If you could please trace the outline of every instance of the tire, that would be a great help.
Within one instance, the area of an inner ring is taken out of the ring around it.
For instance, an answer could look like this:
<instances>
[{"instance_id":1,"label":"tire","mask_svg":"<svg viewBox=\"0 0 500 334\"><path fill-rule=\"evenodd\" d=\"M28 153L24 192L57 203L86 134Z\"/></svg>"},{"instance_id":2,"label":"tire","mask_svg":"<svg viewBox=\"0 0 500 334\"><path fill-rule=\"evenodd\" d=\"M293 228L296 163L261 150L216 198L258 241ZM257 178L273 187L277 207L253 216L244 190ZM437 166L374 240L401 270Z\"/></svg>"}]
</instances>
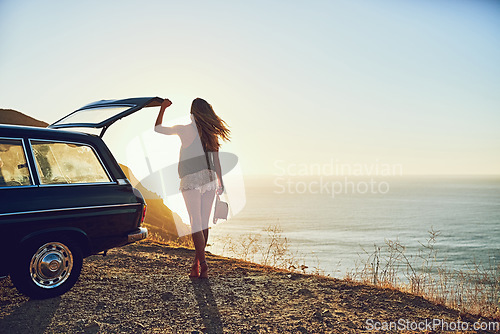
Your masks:
<instances>
[{"instance_id":1,"label":"tire","mask_svg":"<svg viewBox=\"0 0 500 334\"><path fill-rule=\"evenodd\" d=\"M68 238L57 237L59 238L50 238L40 239L31 242L22 250L17 258L13 269L11 273L11 279L16 288L21 292L33 298L41 299L50 298L60 295L68 291L77 281L81 271L83 259L81 250L77 243Z\"/></svg>"}]
</instances>

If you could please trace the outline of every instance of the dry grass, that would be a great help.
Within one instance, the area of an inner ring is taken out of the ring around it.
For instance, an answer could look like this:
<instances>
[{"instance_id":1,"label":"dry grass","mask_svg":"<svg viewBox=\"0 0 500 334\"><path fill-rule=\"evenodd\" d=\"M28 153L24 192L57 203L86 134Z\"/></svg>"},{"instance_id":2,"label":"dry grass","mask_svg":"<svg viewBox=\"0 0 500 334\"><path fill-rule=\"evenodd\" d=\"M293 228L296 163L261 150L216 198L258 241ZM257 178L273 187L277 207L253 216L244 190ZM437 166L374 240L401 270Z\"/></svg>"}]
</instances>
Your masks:
<instances>
[{"instance_id":1,"label":"dry grass","mask_svg":"<svg viewBox=\"0 0 500 334\"><path fill-rule=\"evenodd\" d=\"M305 265L304 257L300 254L291 250L289 241L284 235L281 227L278 223L268 227L261 233L251 233L243 235L237 238L227 236L215 241L221 243L222 255L277 268L291 271L305 273L309 267ZM313 268L312 273L320 275L325 273L318 267Z\"/></svg>"},{"instance_id":2,"label":"dry grass","mask_svg":"<svg viewBox=\"0 0 500 334\"><path fill-rule=\"evenodd\" d=\"M177 239L167 239L155 232L149 234L147 239L145 240L149 240L154 242L172 247L183 247L191 249L194 249L194 245L192 239L190 235L185 236L176 238Z\"/></svg>"},{"instance_id":3,"label":"dry grass","mask_svg":"<svg viewBox=\"0 0 500 334\"><path fill-rule=\"evenodd\" d=\"M421 243L415 254L408 254L407 248L397 240L386 240L384 246L375 245L372 253L365 252L365 258L358 263L353 270L346 274L346 279L386 288L392 288L411 293L453 308L460 311L500 319L500 263L492 261L486 264L473 262L464 265L464 269L458 270L447 269L446 261L439 261L437 256L436 239L439 235L439 231L430 230L426 244Z\"/></svg>"},{"instance_id":4,"label":"dry grass","mask_svg":"<svg viewBox=\"0 0 500 334\"><path fill-rule=\"evenodd\" d=\"M355 267L344 276L345 280L408 292L460 311L500 320L500 262L491 262L487 264L475 263L466 264L462 270L449 270L445 261L438 261L436 243L439 231L430 230L426 243L421 243L415 254L409 254L406 247L397 240L386 240L383 246L374 245L374 249L371 253L366 251ZM237 238L227 237L216 241L222 243L222 255L281 269L321 276L327 276L317 260L312 268L306 266L304 256L291 250L289 241L284 235L279 223L265 228L264 233L248 233ZM154 233L147 239L170 246L194 248L191 238L187 236L173 240L166 240Z\"/></svg>"}]
</instances>

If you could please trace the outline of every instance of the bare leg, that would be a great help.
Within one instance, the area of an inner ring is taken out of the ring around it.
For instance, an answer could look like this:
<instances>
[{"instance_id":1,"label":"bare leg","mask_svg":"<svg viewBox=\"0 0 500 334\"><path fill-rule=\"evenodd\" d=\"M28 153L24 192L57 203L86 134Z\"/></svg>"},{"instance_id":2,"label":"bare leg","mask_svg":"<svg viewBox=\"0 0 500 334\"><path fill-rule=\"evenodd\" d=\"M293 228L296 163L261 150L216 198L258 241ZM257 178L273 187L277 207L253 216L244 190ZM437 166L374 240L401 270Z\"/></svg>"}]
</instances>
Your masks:
<instances>
[{"instance_id":1,"label":"bare leg","mask_svg":"<svg viewBox=\"0 0 500 334\"><path fill-rule=\"evenodd\" d=\"M208 241L209 229L207 228L208 229L204 229L203 232L205 240L205 246L207 245Z\"/></svg>"},{"instance_id":2,"label":"bare leg","mask_svg":"<svg viewBox=\"0 0 500 334\"><path fill-rule=\"evenodd\" d=\"M205 258L205 247L206 243L204 235L202 231L201 204L201 195L199 191L195 189L191 190L186 190L182 192L186 205L187 210L189 215L192 233L192 237L195 248L195 257L192 269L189 277L198 277L198 263L206 265Z\"/></svg>"},{"instance_id":3,"label":"bare leg","mask_svg":"<svg viewBox=\"0 0 500 334\"><path fill-rule=\"evenodd\" d=\"M205 242L209 241L208 240L208 231L209 219L211 212L215 195L215 190L211 190L206 192L201 195L201 212L202 226L205 239Z\"/></svg>"},{"instance_id":4,"label":"bare leg","mask_svg":"<svg viewBox=\"0 0 500 334\"><path fill-rule=\"evenodd\" d=\"M192 233L192 237L195 247L195 256L192 267L191 272L189 275L191 277L195 277L206 278L208 269L205 258L205 248L206 242L202 231ZM201 267L201 272L200 270Z\"/></svg>"},{"instance_id":5,"label":"bare leg","mask_svg":"<svg viewBox=\"0 0 500 334\"><path fill-rule=\"evenodd\" d=\"M201 196L201 217L205 247L208 241L209 229L208 229L210 213L211 213L213 202L215 195L215 189L210 191L204 192ZM208 267L205 262L204 264L200 260L200 278L204 278L208 277Z\"/></svg>"}]
</instances>

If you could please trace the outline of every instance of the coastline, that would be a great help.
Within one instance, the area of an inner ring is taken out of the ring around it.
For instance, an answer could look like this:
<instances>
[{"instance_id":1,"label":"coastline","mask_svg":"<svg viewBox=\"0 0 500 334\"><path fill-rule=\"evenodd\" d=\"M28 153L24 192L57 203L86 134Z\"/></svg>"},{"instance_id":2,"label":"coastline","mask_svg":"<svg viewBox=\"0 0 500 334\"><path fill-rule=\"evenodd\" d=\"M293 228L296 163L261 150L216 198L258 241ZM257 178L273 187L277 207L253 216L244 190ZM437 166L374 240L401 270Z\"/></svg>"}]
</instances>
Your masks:
<instances>
[{"instance_id":1,"label":"coastline","mask_svg":"<svg viewBox=\"0 0 500 334\"><path fill-rule=\"evenodd\" d=\"M282 236L288 240L291 250L302 256L309 267L320 265L327 274L341 279L374 252L374 246L384 248L387 241L396 241L405 247L407 255L417 256L422 250L422 244L427 244L431 231L439 232L436 238L436 261L450 270L460 270L473 263L479 263L483 265L496 264L500 258L498 246L500 242L498 220L500 212L500 176L405 176L378 179L391 185L387 194L339 194L334 197L325 193L312 193L308 191L280 193L281 188L273 184L273 176L254 176L244 177L247 199L245 208L227 222L222 222L212 228L211 251L220 255L231 256L235 255L223 249L229 236L236 243L252 234L266 238L266 229L271 226L280 226L283 231ZM297 176L292 178L301 191L304 184L317 185L318 176ZM366 181L366 177L351 177L353 182ZM329 179L329 183L339 181L341 177Z\"/></svg>"}]
</instances>

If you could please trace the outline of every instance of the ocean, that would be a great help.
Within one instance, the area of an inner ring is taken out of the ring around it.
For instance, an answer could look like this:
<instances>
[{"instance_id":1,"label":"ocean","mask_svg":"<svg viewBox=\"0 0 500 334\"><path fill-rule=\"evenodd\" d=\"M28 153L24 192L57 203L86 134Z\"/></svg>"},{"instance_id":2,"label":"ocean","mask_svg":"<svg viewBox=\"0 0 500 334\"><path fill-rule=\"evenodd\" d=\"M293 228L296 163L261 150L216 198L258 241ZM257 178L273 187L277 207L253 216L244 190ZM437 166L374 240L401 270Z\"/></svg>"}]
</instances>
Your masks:
<instances>
[{"instance_id":1,"label":"ocean","mask_svg":"<svg viewBox=\"0 0 500 334\"><path fill-rule=\"evenodd\" d=\"M489 266L500 261L500 176L398 176L371 178L353 177L299 177L289 178L271 177L245 177L246 205L227 222L220 222L211 229L208 250L216 254L233 256L227 243L230 239L235 245L249 236L266 235L265 228L278 225L288 242L289 249L308 266L309 271L318 267L328 275L341 278L368 259L376 247L385 247L387 240L397 241L404 246L405 254L420 264L417 254L425 250L431 229L438 234L435 240L435 261L450 270L462 270L473 263Z\"/></svg>"}]
</instances>

